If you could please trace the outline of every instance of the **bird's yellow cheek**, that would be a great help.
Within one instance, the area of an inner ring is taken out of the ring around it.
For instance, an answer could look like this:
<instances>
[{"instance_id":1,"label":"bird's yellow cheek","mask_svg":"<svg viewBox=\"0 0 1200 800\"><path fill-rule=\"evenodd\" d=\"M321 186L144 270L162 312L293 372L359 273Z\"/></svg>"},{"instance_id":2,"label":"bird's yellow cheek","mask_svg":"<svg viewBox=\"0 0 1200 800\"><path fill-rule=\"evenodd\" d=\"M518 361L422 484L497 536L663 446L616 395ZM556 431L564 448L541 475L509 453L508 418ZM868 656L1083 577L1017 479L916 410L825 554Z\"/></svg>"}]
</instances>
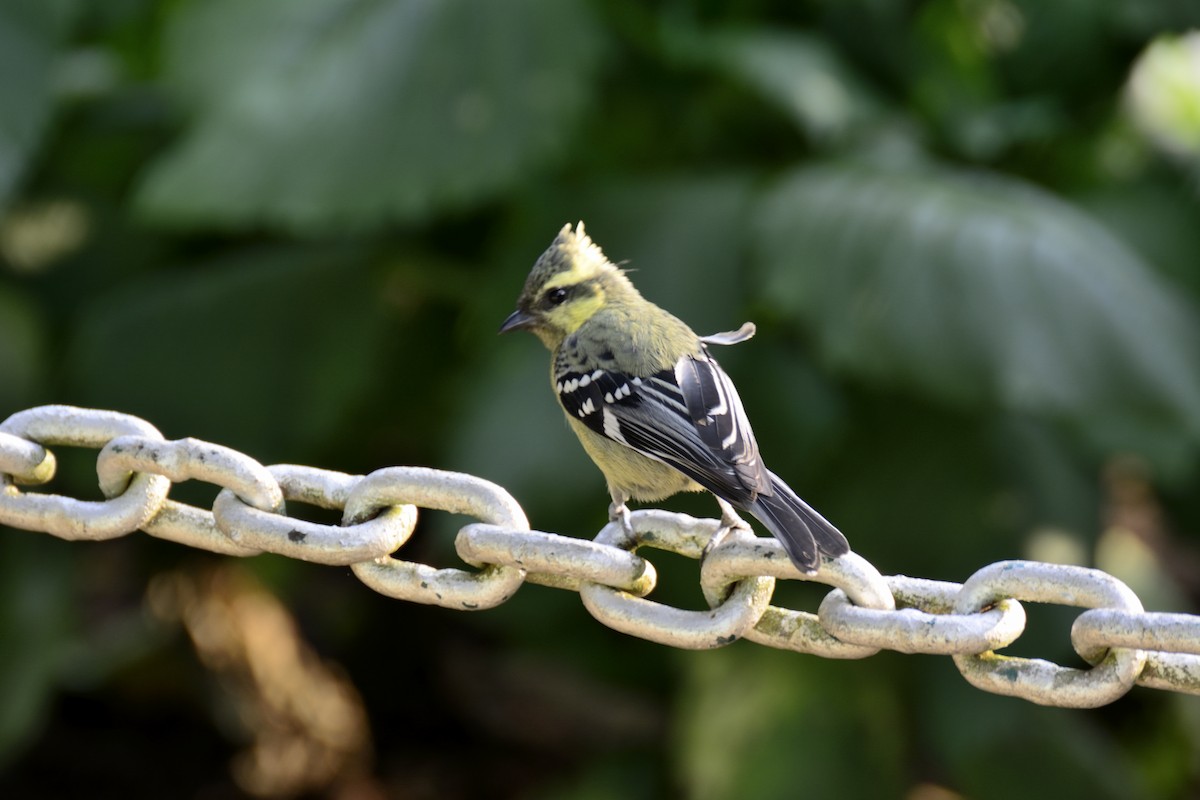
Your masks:
<instances>
[{"instance_id":1,"label":"bird's yellow cheek","mask_svg":"<svg viewBox=\"0 0 1200 800\"><path fill-rule=\"evenodd\" d=\"M573 333L604 306L604 296L598 292L573 301L545 312L544 316L551 326L568 334Z\"/></svg>"}]
</instances>

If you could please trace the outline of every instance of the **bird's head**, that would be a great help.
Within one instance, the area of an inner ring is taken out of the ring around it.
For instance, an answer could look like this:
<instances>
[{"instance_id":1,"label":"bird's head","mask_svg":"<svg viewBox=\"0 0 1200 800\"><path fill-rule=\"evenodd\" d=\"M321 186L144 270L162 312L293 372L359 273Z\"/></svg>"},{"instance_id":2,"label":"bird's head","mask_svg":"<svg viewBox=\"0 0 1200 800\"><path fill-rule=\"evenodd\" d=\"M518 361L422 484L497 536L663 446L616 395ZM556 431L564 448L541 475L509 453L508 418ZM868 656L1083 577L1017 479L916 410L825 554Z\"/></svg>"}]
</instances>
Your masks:
<instances>
[{"instance_id":1,"label":"bird's head","mask_svg":"<svg viewBox=\"0 0 1200 800\"><path fill-rule=\"evenodd\" d=\"M584 226L581 221L574 230L566 224L548 248L534 264L517 303L517 310L506 319L500 329L501 333L519 329L530 330L552 349L613 299L638 294L622 271L608 260L601 250L585 233Z\"/></svg>"}]
</instances>

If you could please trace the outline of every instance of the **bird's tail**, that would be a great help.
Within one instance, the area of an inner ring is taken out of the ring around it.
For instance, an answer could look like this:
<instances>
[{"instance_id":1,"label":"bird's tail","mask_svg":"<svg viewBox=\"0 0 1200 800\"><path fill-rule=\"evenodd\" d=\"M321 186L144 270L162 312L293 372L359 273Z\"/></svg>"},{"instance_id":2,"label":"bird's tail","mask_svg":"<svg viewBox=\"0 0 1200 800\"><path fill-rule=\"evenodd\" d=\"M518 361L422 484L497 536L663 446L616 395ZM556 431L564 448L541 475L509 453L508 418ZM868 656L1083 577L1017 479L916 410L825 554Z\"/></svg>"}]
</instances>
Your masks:
<instances>
[{"instance_id":1,"label":"bird's tail","mask_svg":"<svg viewBox=\"0 0 1200 800\"><path fill-rule=\"evenodd\" d=\"M844 535L796 494L781 479L768 471L771 480L772 494L760 494L745 509L766 526L783 545L793 563L804 572L813 572L820 563L820 552L835 558L849 552L849 545Z\"/></svg>"}]
</instances>

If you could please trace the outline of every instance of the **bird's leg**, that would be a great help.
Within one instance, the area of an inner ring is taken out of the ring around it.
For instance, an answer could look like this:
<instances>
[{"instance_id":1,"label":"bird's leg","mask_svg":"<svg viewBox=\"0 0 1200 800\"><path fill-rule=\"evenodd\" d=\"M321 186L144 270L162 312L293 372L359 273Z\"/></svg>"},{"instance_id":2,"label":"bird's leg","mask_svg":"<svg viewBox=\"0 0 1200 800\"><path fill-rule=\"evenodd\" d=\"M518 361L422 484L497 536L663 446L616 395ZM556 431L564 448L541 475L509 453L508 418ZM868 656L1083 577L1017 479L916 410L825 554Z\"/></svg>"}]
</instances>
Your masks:
<instances>
[{"instance_id":1,"label":"bird's leg","mask_svg":"<svg viewBox=\"0 0 1200 800\"><path fill-rule=\"evenodd\" d=\"M624 533L632 539L633 533L630 512L627 506L628 494L609 486L612 500L609 507L609 522L619 522Z\"/></svg>"},{"instance_id":2,"label":"bird's leg","mask_svg":"<svg viewBox=\"0 0 1200 800\"><path fill-rule=\"evenodd\" d=\"M747 530L751 530L750 526L739 516L734 508L730 503L719 497L715 497L722 512L721 525L703 549L702 558L707 556L710 551L719 545L734 528L739 528Z\"/></svg>"}]
</instances>

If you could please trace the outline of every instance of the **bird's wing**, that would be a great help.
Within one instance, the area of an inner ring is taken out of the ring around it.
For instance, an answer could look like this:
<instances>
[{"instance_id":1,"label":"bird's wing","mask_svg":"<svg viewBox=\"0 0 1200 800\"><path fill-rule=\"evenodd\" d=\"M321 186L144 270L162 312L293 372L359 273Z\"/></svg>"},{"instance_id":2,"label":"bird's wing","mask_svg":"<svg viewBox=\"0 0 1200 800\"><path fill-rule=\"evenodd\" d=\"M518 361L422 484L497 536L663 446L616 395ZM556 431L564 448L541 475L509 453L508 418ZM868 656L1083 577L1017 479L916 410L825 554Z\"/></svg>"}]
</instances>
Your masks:
<instances>
[{"instance_id":1,"label":"bird's wing","mask_svg":"<svg viewBox=\"0 0 1200 800\"><path fill-rule=\"evenodd\" d=\"M686 356L677 362L674 370L677 384L694 423L705 443L725 461L733 465L744 484L755 492L770 491L771 483L769 475L762 463L754 435L738 394L731 380L703 346L699 355Z\"/></svg>"},{"instance_id":2,"label":"bird's wing","mask_svg":"<svg viewBox=\"0 0 1200 800\"><path fill-rule=\"evenodd\" d=\"M737 505L748 505L761 493L771 493L770 478L759 457L757 445L735 388L720 366L702 347L700 353L682 356L673 368L640 378L609 369L597 368L587 372L563 370L556 374L556 391L565 411L597 433L625 445L646 456L667 463L712 492Z\"/></svg>"}]
</instances>

